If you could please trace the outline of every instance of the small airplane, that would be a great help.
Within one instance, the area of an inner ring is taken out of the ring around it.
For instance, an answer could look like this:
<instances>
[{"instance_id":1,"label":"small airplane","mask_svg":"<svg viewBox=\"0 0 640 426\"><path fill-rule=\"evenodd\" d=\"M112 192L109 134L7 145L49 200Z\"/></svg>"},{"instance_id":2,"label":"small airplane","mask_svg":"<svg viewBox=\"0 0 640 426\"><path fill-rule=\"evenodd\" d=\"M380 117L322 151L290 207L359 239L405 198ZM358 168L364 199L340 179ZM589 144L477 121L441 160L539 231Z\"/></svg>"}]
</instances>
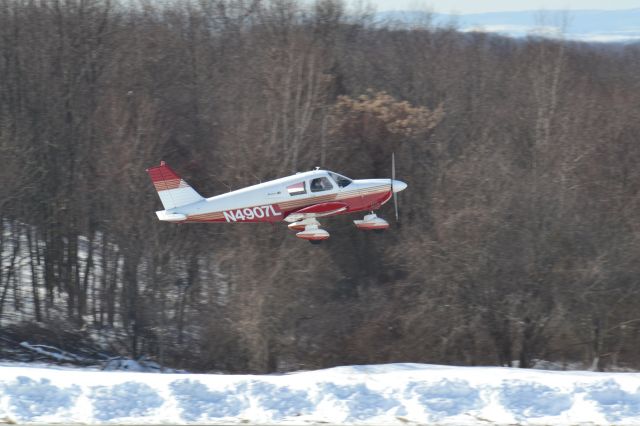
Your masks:
<instances>
[{"instance_id":1,"label":"small airplane","mask_svg":"<svg viewBox=\"0 0 640 426\"><path fill-rule=\"evenodd\" d=\"M159 220L177 223L210 222L270 222L287 221L290 229L297 231L296 237L318 244L331 235L321 227L317 219L340 214L369 211L362 220L353 220L358 229L383 231L389 227L389 223L373 212L393 197L394 201L396 220L398 220L397 193L405 189L408 184L395 179L395 159L392 155L392 179L363 179L353 180L339 174L319 168L247 187L205 199L182 179L163 160L159 165L146 170L155 186L165 210L155 212Z\"/></svg>"}]
</instances>

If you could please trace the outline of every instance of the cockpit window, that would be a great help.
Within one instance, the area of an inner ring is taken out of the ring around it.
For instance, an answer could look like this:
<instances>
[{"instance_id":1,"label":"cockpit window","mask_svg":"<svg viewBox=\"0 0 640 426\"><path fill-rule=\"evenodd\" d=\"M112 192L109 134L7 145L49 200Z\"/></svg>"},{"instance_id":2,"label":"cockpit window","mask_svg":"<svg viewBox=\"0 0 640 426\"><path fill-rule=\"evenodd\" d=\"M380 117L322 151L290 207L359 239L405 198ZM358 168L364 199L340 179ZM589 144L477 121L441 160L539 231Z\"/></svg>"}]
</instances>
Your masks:
<instances>
[{"instance_id":1,"label":"cockpit window","mask_svg":"<svg viewBox=\"0 0 640 426\"><path fill-rule=\"evenodd\" d=\"M329 172L329 174L335 181L338 185L339 187L343 188L347 186L352 183L352 180L348 178L338 174L331 172Z\"/></svg>"},{"instance_id":2,"label":"cockpit window","mask_svg":"<svg viewBox=\"0 0 640 426\"><path fill-rule=\"evenodd\" d=\"M329 190L333 189L333 186L327 177L320 177L318 178L312 179L310 183L310 188L311 192L317 192Z\"/></svg>"},{"instance_id":3,"label":"cockpit window","mask_svg":"<svg viewBox=\"0 0 640 426\"><path fill-rule=\"evenodd\" d=\"M305 194L306 192L306 188L305 183L303 180L302 182L296 183L292 185L287 186L287 190L290 196L291 195L292 196Z\"/></svg>"}]
</instances>

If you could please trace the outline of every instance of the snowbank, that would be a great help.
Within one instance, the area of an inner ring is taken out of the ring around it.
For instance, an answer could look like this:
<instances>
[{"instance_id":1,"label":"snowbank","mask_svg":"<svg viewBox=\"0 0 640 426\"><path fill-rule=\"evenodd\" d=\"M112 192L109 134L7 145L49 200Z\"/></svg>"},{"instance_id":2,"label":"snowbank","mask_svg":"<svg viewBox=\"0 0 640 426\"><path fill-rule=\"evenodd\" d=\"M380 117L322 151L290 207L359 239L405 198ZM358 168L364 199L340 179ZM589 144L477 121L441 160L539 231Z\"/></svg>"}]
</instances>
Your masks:
<instances>
[{"instance_id":1,"label":"snowbank","mask_svg":"<svg viewBox=\"0 0 640 426\"><path fill-rule=\"evenodd\" d=\"M0 420L24 423L149 424L243 423L256 424L302 424L323 422L368 425L419 423L456 424L570 424L583 423L606 424L640 424L640 373L622 373L564 372L482 367L453 367L413 364L341 367L324 370L270 376L170 374L115 372L24 366L4 364L0 366Z\"/></svg>"}]
</instances>

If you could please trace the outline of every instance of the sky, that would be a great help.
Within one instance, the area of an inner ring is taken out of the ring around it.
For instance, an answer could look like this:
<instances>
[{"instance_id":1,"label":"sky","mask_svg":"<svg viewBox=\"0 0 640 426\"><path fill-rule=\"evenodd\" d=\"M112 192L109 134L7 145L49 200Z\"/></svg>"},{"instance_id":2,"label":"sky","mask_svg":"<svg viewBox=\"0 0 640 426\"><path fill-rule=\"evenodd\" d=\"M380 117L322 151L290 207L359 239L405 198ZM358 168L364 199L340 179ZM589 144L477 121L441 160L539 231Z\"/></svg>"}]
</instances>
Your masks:
<instances>
[{"instance_id":1,"label":"sky","mask_svg":"<svg viewBox=\"0 0 640 426\"><path fill-rule=\"evenodd\" d=\"M614 10L640 8L640 0L610 0L606 1L600 0L369 0L369 3L375 7L377 11L402 10L422 10L429 9L441 13L457 13L462 14L492 12L509 11L540 10L582 10L586 9L605 10ZM353 3L360 3L352 0Z\"/></svg>"}]
</instances>

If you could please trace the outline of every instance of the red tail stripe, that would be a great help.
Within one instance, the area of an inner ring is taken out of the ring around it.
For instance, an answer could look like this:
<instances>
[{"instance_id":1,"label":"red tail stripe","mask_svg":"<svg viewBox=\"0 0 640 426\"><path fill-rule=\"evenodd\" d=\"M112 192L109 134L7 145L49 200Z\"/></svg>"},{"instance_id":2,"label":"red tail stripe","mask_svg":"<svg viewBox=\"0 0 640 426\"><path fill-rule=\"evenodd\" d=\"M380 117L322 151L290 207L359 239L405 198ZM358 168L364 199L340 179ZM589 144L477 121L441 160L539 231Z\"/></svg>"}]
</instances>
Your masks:
<instances>
[{"instance_id":1,"label":"red tail stripe","mask_svg":"<svg viewBox=\"0 0 640 426\"><path fill-rule=\"evenodd\" d=\"M170 180L166 180L153 182L154 185L157 191L162 191L166 190L179 188L188 186L187 185L182 183L185 182L180 179L172 179Z\"/></svg>"},{"instance_id":2,"label":"red tail stripe","mask_svg":"<svg viewBox=\"0 0 640 426\"><path fill-rule=\"evenodd\" d=\"M180 177L166 164L160 164L162 165L147 169L147 172L154 183L158 182L176 180L180 181Z\"/></svg>"}]
</instances>

